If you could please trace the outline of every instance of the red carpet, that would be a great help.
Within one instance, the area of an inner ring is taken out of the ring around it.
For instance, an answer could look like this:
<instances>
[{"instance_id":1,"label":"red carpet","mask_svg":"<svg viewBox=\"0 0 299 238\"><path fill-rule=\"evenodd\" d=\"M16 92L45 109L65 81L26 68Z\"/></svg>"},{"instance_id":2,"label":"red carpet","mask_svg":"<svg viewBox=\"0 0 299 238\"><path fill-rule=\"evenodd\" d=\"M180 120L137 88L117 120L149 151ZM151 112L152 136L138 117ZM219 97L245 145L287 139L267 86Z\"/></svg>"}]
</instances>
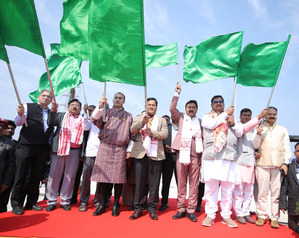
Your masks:
<instances>
[{"instance_id":1,"label":"red carpet","mask_svg":"<svg viewBox=\"0 0 299 238\"><path fill-rule=\"evenodd\" d=\"M176 212L176 199L169 199L169 208L164 212L157 212L159 216L159 221L154 221L149 218L148 212L143 212L143 216L136 220L128 220L133 211L128 211L128 207L121 204L119 217L111 217L111 204L105 213L97 217L91 216L96 209L93 205L89 207L88 212L78 212L79 205L73 205L71 211L63 211L60 207L52 212L40 211L25 211L25 214L21 216L16 216L9 212L0 214L0 236L25 237L110 237L124 238L128 237L132 238L139 237L145 238L147 237L154 238L162 237L166 238L187 237L219 237L223 238L228 237L232 238L237 237L245 238L246 237L257 238L262 237L267 238L284 237L282 238L293 237L299 237L298 235L283 225L278 229L271 228L268 221L263 227L258 227L254 224L239 225L239 228L230 228L221 223L220 215L217 214L216 222L210 227L203 227L201 224L205 216L203 212L197 213L198 218L198 222L192 222L185 218L178 220L173 220L172 217ZM42 202L38 204L45 208L47 202Z\"/></svg>"}]
</instances>

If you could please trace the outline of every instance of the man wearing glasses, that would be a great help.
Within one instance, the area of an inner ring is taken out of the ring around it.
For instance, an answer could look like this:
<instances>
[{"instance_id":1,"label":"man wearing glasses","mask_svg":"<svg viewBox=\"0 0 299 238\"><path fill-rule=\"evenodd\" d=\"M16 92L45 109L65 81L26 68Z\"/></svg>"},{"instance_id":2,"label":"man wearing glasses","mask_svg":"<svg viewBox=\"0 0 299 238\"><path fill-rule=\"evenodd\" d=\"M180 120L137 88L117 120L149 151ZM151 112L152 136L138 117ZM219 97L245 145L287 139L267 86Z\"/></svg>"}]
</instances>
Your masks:
<instances>
[{"instance_id":1,"label":"man wearing glasses","mask_svg":"<svg viewBox=\"0 0 299 238\"><path fill-rule=\"evenodd\" d=\"M15 169L15 157L14 153L15 151L14 146L14 142L11 140L5 137L7 126L8 128L8 121L1 118L0 119L0 213L2 212L6 212L7 210L7 205L8 197L4 193L8 188L12 181L14 175Z\"/></svg>"},{"instance_id":2,"label":"man wearing glasses","mask_svg":"<svg viewBox=\"0 0 299 238\"><path fill-rule=\"evenodd\" d=\"M221 201L220 205L221 209L222 223L227 225L230 227L237 227L237 224L230 218L232 202L232 194L237 178L237 154L236 152L237 138L243 135L243 127L241 124L235 123L233 118L234 106L231 106L224 112L224 100L222 96L216 95L211 100L211 104L212 110L209 114L205 114L202 119L204 150L202 157L202 179L205 184L205 194L204 196L206 200L205 211L207 215L202 224L204 226L211 226L214 222L218 208L218 200L219 184L221 189Z\"/></svg>"},{"instance_id":3,"label":"man wearing glasses","mask_svg":"<svg viewBox=\"0 0 299 238\"><path fill-rule=\"evenodd\" d=\"M39 184L42 177L42 173L47 160L49 158L50 150L49 138L53 131L53 127L48 127L47 122L49 111L48 106L52 100L52 95L50 90L41 90L37 103L29 103L22 105L21 103L17 108L17 115L15 118L15 122L16 126L22 126L19 139L16 148L16 169L15 178L11 198L11 204L13 208L13 214L18 215L24 214L23 208L24 198L24 187L29 168L31 167L30 181L29 188L29 193L27 199L27 204L25 207L26 210L42 210L44 209L36 204L38 200L39 192ZM27 128L24 124L23 114L25 116L28 126Z\"/></svg>"}]
</instances>

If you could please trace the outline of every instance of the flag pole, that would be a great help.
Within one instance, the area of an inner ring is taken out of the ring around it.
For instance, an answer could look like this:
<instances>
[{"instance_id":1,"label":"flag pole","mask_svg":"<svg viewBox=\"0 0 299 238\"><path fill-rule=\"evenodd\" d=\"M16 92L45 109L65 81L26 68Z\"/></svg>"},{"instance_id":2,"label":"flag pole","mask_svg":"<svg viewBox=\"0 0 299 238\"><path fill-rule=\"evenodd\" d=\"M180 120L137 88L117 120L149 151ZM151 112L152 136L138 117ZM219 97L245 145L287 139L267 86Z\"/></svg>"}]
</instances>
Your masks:
<instances>
[{"instance_id":1,"label":"flag pole","mask_svg":"<svg viewBox=\"0 0 299 238\"><path fill-rule=\"evenodd\" d=\"M234 102L236 90L236 83L237 81L235 76L234 78L234 87L232 100L231 105L234 105Z\"/></svg>"},{"instance_id":2,"label":"flag pole","mask_svg":"<svg viewBox=\"0 0 299 238\"><path fill-rule=\"evenodd\" d=\"M272 89L269 99L267 105L267 109L269 107L271 99L272 99L273 91L274 93L275 86L273 86Z\"/></svg>"},{"instance_id":3,"label":"flag pole","mask_svg":"<svg viewBox=\"0 0 299 238\"><path fill-rule=\"evenodd\" d=\"M56 104L56 102L55 96L51 80L51 78L48 66L47 60L48 59L44 58L45 66L46 64L47 73L51 89L53 100Z\"/></svg>"},{"instance_id":4,"label":"flag pole","mask_svg":"<svg viewBox=\"0 0 299 238\"><path fill-rule=\"evenodd\" d=\"M145 100L145 107L146 115L148 113L147 106L147 86L144 86Z\"/></svg>"},{"instance_id":5,"label":"flag pole","mask_svg":"<svg viewBox=\"0 0 299 238\"><path fill-rule=\"evenodd\" d=\"M87 104L88 106L87 101L85 91L83 83L83 80L81 84L83 93L84 100L84 104ZM87 117L89 118L89 113L87 113Z\"/></svg>"},{"instance_id":6,"label":"flag pole","mask_svg":"<svg viewBox=\"0 0 299 238\"><path fill-rule=\"evenodd\" d=\"M104 104L103 109L103 122L106 122L106 104ZM106 97L106 82L104 82L104 97Z\"/></svg>"},{"instance_id":7,"label":"flag pole","mask_svg":"<svg viewBox=\"0 0 299 238\"><path fill-rule=\"evenodd\" d=\"M14 77L12 71L11 67L9 63L7 63L7 64L9 71L12 81L15 91L18 101L18 103L21 105L22 104L20 98L17 88ZM24 113L22 115L24 120L25 126L28 127L28 126Z\"/></svg>"},{"instance_id":8,"label":"flag pole","mask_svg":"<svg viewBox=\"0 0 299 238\"><path fill-rule=\"evenodd\" d=\"M179 64L177 62L177 82L179 83L180 82L179 73Z\"/></svg>"}]
</instances>

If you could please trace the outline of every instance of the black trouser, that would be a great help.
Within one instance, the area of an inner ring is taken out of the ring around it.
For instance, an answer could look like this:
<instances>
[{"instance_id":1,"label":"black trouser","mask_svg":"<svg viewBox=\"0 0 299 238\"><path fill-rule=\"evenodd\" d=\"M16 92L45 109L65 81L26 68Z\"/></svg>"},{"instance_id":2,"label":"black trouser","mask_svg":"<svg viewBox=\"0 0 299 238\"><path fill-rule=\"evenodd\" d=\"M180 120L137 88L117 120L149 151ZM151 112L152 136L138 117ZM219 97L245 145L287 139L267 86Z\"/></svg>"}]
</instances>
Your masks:
<instances>
[{"instance_id":1,"label":"black trouser","mask_svg":"<svg viewBox=\"0 0 299 238\"><path fill-rule=\"evenodd\" d=\"M83 161L80 160L79 163L78 169L77 171L75 180L74 185L73 196L72 194L71 204L76 204L77 202L78 192L80 184L81 177L83 169Z\"/></svg>"},{"instance_id":2,"label":"black trouser","mask_svg":"<svg viewBox=\"0 0 299 238\"><path fill-rule=\"evenodd\" d=\"M200 207L202 202L202 199L204 195L205 183L200 182L198 186L198 201L197 206Z\"/></svg>"},{"instance_id":3,"label":"black trouser","mask_svg":"<svg viewBox=\"0 0 299 238\"><path fill-rule=\"evenodd\" d=\"M108 198L107 193L109 193L109 190L112 186L113 188L113 184L109 183L98 183L99 201L101 205L101 206L105 206L106 203ZM122 191L123 184L114 184L114 197L114 201L113 206L117 206L119 205L119 201Z\"/></svg>"},{"instance_id":4,"label":"black trouser","mask_svg":"<svg viewBox=\"0 0 299 238\"><path fill-rule=\"evenodd\" d=\"M161 204L164 205L168 204L169 190L172 177L173 173L175 174L176 183L177 183L176 164L176 154L166 153L165 152L166 158L166 159L162 161L162 185L161 196L162 194Z\"/></svg>"},{"instance_id":5,"label":"black trouser","mask_svg":"<svg viewBox=\"0 0 299 238\"><path fill-rule=\"evenodd\" d=\"M39 186L43 171L46 162L49 158L50 151L50 147L43 145L16 145L16 166L15 179L12 191L11 200L11 205L13 208L18 207L23 207L24 198L23 197L25 183L29 168L31 165L31 175L29 179L28 195L27 200L28 204L34 205L37 203L39 194Z\"/></svg>"},{"instance_id":6,"label":"black trouser","mask_svg":"<svg viewBox=\"0 0 299 238\"><path fill-rule=\"evenodd\" d=\"M146 186L147 178L149 172L149 189L148 210L150 214L156 211L156 208L159 202L159 186L161 174L162 165L162 161L155 161L151 159L145 155L142 159L135 159L135 164L136 182L134 202L134 211L140 214L143 210L144 198L144 191Z\"/></svg>"},{"instance_id":7,"label":"black trouser","mask_svg":"<svg viewBox=\"0 0 299 238\"><path fill-rule=\"evenodd\" d=\"M299 228L298 224L299 220L299 215L288 215L288 227L294 231L299 234Z\"/></svg>"},{"instance_id":8,"label":"black trouser","mask_svg":"<svg viewBox=\"0 0 299 238\"><path fill-rule=\"evenodd\" d=\"M0 194L0 213L6 212L7 210L7 206L9 199L10 194L13 186L13 181L12 181L8 188L1 193Z\"/></svg>"}]
</instances>

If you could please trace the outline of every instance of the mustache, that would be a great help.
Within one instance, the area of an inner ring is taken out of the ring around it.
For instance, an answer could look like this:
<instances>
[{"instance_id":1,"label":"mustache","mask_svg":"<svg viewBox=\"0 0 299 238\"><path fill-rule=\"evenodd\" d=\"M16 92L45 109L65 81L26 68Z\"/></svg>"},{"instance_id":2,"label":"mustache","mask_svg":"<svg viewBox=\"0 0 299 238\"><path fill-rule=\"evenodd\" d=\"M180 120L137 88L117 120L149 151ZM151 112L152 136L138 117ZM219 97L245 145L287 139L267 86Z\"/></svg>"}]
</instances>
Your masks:
<instances>
[{"instance_id":1,"label":"mustache","mask_svg":"<svg viewBox=\"0 0 299 238\"><path fill-rule=\"evenodd\" d=\"M269 117L269 119L276 119L273 117Z\"/></svg>"},{"instance_id":2,"label":"mustache","mask_svg":"<svg viewBox=\"0 0 299 238\"><path fill-rule=\"evenodd\" d=\"M193 110L189 110L190 114L191 112L194 113L194 111Z\"/></svg>"}]
</instances>

